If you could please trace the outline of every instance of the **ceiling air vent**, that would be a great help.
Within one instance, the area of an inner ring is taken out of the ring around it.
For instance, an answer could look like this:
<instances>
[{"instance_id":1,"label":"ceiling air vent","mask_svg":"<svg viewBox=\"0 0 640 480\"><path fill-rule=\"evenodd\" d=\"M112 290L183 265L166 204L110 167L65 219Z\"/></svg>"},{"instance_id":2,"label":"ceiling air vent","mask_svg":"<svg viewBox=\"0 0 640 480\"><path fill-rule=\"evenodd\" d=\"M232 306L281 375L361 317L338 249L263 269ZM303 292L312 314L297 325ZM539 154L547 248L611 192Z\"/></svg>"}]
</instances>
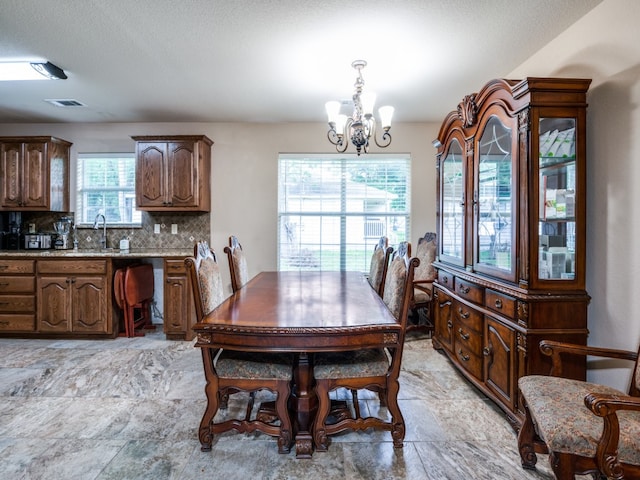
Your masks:
<instances>
[{"instance_id":1,"label":"ceiling air vent","mask_svg":"<svg viewBox=\"0 0 640 480\"><path fill-rule=\"evenodd\" d=\"M86 105L76 100L72 99L45 99L45 101L59 107L82 107L86 106Z\"/></svg>"}]
</instances>

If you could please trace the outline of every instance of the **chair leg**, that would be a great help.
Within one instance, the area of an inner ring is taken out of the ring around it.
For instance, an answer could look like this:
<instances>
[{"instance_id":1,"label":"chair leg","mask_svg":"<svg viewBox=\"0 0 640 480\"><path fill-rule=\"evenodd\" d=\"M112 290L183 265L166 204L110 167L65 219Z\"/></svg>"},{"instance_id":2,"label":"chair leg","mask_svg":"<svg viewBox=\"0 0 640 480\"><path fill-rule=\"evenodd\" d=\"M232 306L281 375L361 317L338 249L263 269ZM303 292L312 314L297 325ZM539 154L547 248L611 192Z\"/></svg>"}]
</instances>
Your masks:
<instances>
[{"instance_id":1,"label":"chair leg","mask_svg":"<svg viewBox=\"0 0 640 480\"><path fill-rule=\"evenodd\" d=\"M328 381L324 380L316 380L316 385L315 389L318 400L318 405L313 430L313 438L316 451L323 452L328 450L329 440L326 434L325 425L330 411L331 401L329 394L329 388Z\"/></svg>"},{"instance_id":2,"label":"chair leg","mask_svg":"<svg viewBox=\"0 0 640 480\"><path fill-rule=\"evenodd\" d=\"M525 414L525 420L518 434L518 448L521 459L521 464L524 469L535 470L537 461L537 458L534 446L536 433L531 414L526 404L523 399Z\"/></svg>"},{"instance_id":3,"label":"chair leg","mask_svg":"<svg viewBox=\"0 0 640 480\"><path fill-rule=\"evenodd\" d=\"M199 440L201 444L201 451L211 451L213 439L212 422L217 412L219 404L219 398L218 393L219 387L217 378L213 372L213 359L215 355L212 355L212 350L207 348L202 348L203 365L207 382L205 389L207 400L207 404L205 412L201 420L199 428ZM208 379L216 379L212 381Z\"/></svg>"},{"instance_id":4,"label":"chair leg","mask_svg":"<svg viewBox=\"0 0 640 480\"><path fill-rule=\"evenodd\" d=\"M549 457L549 461L557 480L575 480L574 457L570 455L556 452L550 452Z\"/></svg>"},{"instance_id":5,"label":"chair leg","mask_svg":"<svg viewBox=\"0 0 640 480\"><path fill-rule=\"evenodd\" d=\"M386 393L388 410L391 415L392 427L391 433L393 441L394 448L403 448L403 442L405 435L405 425L403 417L397 401L399 389L399 384L397 379L388 381L385 391Z\"/></svg>"},{"instance_id":6,"label":"chair leg","mask_svg":"<svg viewBox=\"0 0 640 480\"><path fill-rule=\"evenodd\" d=\"M288 408L288 403L291 390L289 381L282 381L278 383L276 406L276 410L278 417L280 420L280 434L278 438L278 453L290 453L292 442L292 434L291 419Z\"/></svg>"}]
</instances>

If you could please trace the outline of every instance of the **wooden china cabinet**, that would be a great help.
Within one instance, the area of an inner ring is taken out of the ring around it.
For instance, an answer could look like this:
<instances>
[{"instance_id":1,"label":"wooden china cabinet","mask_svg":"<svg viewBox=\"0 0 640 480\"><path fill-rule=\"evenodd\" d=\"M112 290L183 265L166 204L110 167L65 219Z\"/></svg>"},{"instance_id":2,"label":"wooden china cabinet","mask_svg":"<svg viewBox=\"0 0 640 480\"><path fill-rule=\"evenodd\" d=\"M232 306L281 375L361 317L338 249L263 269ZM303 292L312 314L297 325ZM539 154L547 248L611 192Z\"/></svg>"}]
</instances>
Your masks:
<instances>
[{"instance_id":1,"label":"wooden china cabinet","mask_svg":"<svg viewBox=\"0 0 640 480\"><path fill-rule=\"evenodd\" d=\"M206 212L210 211L210 169L212 140L203 135L189 136L182 135L178 136L136 136L132 137L136 142L136 200L138 209L149 211L191 211Z\"/></svg>"},{"instance_id":2,"label":"wooden china cabinet","mask_svg":"<svg viewBox=\"0 0 640 480\"><path fill-rule=\"evenodd\" d=\"M517 428L524 417L518 401L517 380L525 374L548 374L551 362L539 350L539 341L548 339L587 344L587 308L590 298L585 290L586 248L586 93L590 84L589 79L527 78L519 81L497 79L488 83L477 93L469 95L445 119L434 144L437 148L437 200L438 257L435 263L438 273L434 287L435 309L434 347L443 351L466 377L504 410ZM586 375L585 359L571 359L565 373L572 378L584 379Z\"/></svg>"}]
</instances>

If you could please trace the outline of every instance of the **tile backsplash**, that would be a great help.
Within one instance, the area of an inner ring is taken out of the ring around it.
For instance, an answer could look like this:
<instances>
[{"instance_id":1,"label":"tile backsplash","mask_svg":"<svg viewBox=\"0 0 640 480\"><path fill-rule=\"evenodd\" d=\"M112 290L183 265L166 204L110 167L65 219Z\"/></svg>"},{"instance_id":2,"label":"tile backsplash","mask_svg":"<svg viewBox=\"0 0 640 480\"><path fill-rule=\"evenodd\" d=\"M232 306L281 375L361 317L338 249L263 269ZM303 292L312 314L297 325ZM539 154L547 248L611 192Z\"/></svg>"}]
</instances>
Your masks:
<instances>
[{"instance_id":1,"label":"tile backsplash","mask_svg":"<svg viewBox=\"0 0 640 480\"><path fill-rule=\"evenodd\" d=\"M142 211L142 226L134 228L107 227L107 245L114 248L118 248L121 239L129 239L131 249L140 248L189 248L197 241L205 240L209 241L210 233L210 212L201 213L183 212L178 213L158 212L146 212ZM55 212L30 213L24 212L22 216L24 226L33 223L37 232L48 233L53 231L53 223L63 216L73 217L73 212L67 213ZM99 241L101 234L101 228L97 230L90 228L77 228L78 247L82 249L91 248L99 248ZM160 233L154 233L155 224L160 224ZM172 234L172 225L177 225L177 234Z\"/></svg>"}]
</instances>

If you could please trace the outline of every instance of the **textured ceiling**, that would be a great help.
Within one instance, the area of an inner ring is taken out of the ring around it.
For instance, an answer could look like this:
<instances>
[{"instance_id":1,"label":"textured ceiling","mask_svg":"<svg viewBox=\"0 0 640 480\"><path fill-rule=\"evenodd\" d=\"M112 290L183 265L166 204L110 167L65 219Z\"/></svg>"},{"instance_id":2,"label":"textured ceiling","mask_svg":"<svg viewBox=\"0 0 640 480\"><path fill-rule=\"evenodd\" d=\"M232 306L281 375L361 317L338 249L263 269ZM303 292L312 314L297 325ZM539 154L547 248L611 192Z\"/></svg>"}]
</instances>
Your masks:
<instances>
[{"instance_id":1,"label":"textured ceiling","mask_svg":"<svg viewBox=\"0 0 640 480\"><path fill-rule=\"evenodd\" d=\"M87 122L325 122L324 103L330 99L345 100L351 97L356 73L350 62L361 58L369 62L363 73L366 88L378 93L378 104L394 104L396 122L439 121L464 95L477 90L485 81L506 75L603 0L398 0L394 1L361 0L181 0L0 0L0 61L19 59L48 60L64 69L69 78L63 81L0 82L0 123ZM66 108L50 105L44 99L75 99L87 106Z\"/></svg>"}]
</instances>

